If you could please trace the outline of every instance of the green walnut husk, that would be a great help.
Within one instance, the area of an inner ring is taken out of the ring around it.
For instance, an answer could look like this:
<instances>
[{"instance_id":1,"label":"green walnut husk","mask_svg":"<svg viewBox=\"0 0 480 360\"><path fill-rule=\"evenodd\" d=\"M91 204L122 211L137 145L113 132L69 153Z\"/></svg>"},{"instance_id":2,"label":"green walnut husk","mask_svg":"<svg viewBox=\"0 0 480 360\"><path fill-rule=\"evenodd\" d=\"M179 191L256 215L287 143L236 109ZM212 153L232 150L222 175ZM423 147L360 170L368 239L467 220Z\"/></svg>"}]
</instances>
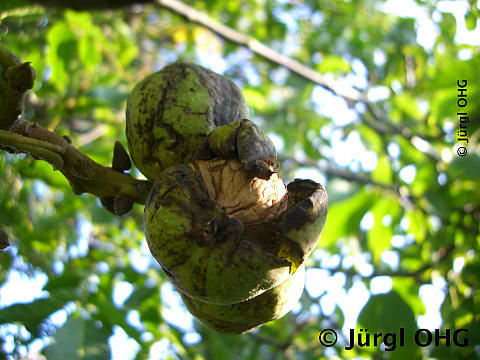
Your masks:
<instances>
[{"instance_id":1,"label":"green walnut husk","mask_svg":"<svg viewBox=\"0 0 480 360\"><path fill-rule=\"evenodd\" d=\"M295 181L286 188L276 172L267 180L253 177L246 172L238 160L219 159L174 166L163 171L155 182L146 203L144 219L146 238L152 254L168 275L179 291L194 299L209 303L227 305L249 300L286 281L302 264L317 243L326 218L327 199L325 190L322 186L311 181Z\"/></svg>"},{"instance_id":2,"label":"green walnut husk","mask_svg":"<svg viewBox=\"0 0 480 360\"><path fill-rule=\"evenodd\" d=\"M180 293L184 303L189 311L201 322L208 327L219 332L234 334L243 333L250 331L270 321L275 320L287 314L299 300L304 288L305 280L305 266L301 265L291 277L279 285L249 300L240 303L229 305L221 305L208 303L192 299L181 292Z\"/></svg>"},{"instance_id":3,"label":"green walnut husk","mask_svg":"<svg viewBox=\"0 0 480 360\"><path fill-rule=\"evenodd\" d=\"M162 170L174 165L191 162L196 159L208 159L212 157L208 145L207 136L213 129L239 119L249 119L249 109L239 88L230 80L213 72L194 64L184 63L176 63L166 67L159 72L149 75L136 85L128 97L126 115L126 127L129 151L133 161L137 167L147 178L154 180Z\"/></svg>"},{"instance_id":4,"label":"green walnut husk","mask_svg":"<svg viewBox=\"0 0 480 360\"><path fill-rule=\"evenodd\" d=\"M237 218L228 216L227 212L211 197L198 171L192 165L178 165L169 168L162 172L155 182L146 203L144 219L146 237L151 253L169 276L178 289L189 296L199 300L222 304L233 304L252 298L286 280L290 274L290 263L266 251L252 239L243 239L243 225ZM235 160L216 160L212 161L195 162L197 166L208 165L222 169L231 161L236 167L241 172L241 164ZM233 211L236 206L227 204ZM237 210L242 211L244 207L240 205ZM239 274L248 274L248 276L239 276Z\"/></svg>"},{"instance_id":5,"label":"green walnut husk","mask_svg":"<svg viewBox=\"0 0 480 360\"><path fill-rule=\"evenodd\" d=\"M176 63L148 76L134 88L127 102L127 133L128 145L133 162L142 173L154 183L146 202L144 218L146 239L151 252L180 293L189 311L206 325L218 331L230 333L243 333L282 316L298 301L304 286L305 261L319 240L327 215L327 196L324 187L310 180L295 180L286 187L276 172L276 151L272 142L259 127L249 120L249 110L239 88L232 81L194 64ZM118 146L112 165L117 171L126 171L130 166L129 160ZM103 204L119 214L129 210L129 198L122 202L102 199Z\"/></svg>"}]
</instances>

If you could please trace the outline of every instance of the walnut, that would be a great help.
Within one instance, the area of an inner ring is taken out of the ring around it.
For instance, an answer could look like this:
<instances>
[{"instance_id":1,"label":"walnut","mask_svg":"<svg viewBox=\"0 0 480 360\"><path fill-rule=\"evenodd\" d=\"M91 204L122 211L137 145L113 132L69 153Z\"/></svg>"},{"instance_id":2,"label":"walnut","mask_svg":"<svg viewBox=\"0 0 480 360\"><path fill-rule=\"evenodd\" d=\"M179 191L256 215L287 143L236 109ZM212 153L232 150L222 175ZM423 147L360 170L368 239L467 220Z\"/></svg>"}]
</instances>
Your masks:
<instances>
[{"instance_id":1,"label":"walnut","mask_svg":"<svg viewBox=\"0 0 480 360\"><path fill-rule=\"evenodd\" d=\"M286 187L276 171L276 150L272 142L257 125L248 119L249 113L246 103L239 89L232 81L194 64L176 63L148 76L135 87L127 102L127 133L128 145L133 162L142 173L154 183L146 202L144 217L145 234L150 251L180 293L188 309L202 322L215 330L230 333L242 333L282 316L298 301L304 286L305 260L317 244L327 216L327 196L324 187L310 180L295 180ZM129 202L108 198L101 201L119 215L129 209ZM130 165L127 160L124 166L116 162L114 168L122 172ZM124 154L117 148L117 157Z\"/></svg>"},{"instance_id":2,"label":"walnut","mask_svg":"<svg viewBox=\"0 0 480 360\"><path fill-rule=\"evenodd\" d=\"M327 199L325 189L320 185L308 180L297 180L286 187L275 172L268 181L251 176L237 159L215 159L174 166L163 171L155 181L146 204L144 220L147 243L152 254L162 267L185 299L191 299L185 302L202 321L221 331L221 327L208 314L219 306L231 306L224 308L225 313L243 313L235 305L241 303L264 304L284 310L283 306L255 298L262 296L279 299L281 293L294 294L288 290L292 285L287 285L303 265L306 258L317 244L327 214ZM271 320L270 316L260 316L251 322L246 319L238 324L238 333L259 325L254 321ZM232 320L226 332L232 331L236 320ZM286 298L280 304L290 304Z\"/></svg>"}]
</instances>

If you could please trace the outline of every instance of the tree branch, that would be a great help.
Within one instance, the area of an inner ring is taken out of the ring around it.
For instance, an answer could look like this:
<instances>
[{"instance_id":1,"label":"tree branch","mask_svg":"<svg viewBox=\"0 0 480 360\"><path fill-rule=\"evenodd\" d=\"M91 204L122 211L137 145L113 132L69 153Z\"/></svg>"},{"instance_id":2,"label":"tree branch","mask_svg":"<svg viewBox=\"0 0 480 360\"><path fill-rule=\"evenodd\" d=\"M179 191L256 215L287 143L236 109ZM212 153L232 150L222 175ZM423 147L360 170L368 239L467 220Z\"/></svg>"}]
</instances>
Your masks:
<instances>
[{"instance_id":1,"label":"tree branch","mask_svg":"<svg viewBox=\"0 0 480 360\"><path fill-rule=\"evenodd\" d=\"M342 86L338 84L335 80L328 80L319 72L308 67L290 57L284 55L253 38L231 28L217 21L208 15L178 0L153 0L157 5L170 10L179 15L184 17L189 21L203 26L223 38L239 45L247 47L254 53L275 64L277 64L286 68L307 80L317 84L346 100L350 106L357 102L364 102L368 111L376 121L380 123L390 132L402 136L413 144L416 148L425 153L434 159L438 161L438 156L427 140L433 140L433 138L425 134L419 135L412 134L409 127L403 127L393 123L389 120L387 115L377 106L368 99L366 94L352 87ZM376 130L378 127L372 121L365 120L366 124Z\"/></svg>"},{"instance_id":2,"label":"tree branch","mask_svg":"<svg viewBox=\"0 0 480 360\"><path fill-rule=\"evenodd\" d=\"M256 40L217 21L211 17L180 1L176 0L155 0L155 3L161 7L168 9L184 17L189 21L204 26L221 37L237 44L247 47L254 53L276 64L286 67L291 71L312 82L316 83L351 102L364 101L368 101L363 93L351 87L341 87L334 81L330 81L324 78L322 74L289 57L282 54Z\"/></svg>"},{"instance_id":3,"label":"tree branch","mask_svg":"<svg viewBox=\"0 0 480 360\"><path fill-rule=\"evenodd\" d=\"M7 248L10 244L8 240L8 236L4 230L0 229L0 250L3 250Z\"/></svg>"},{"instance_id":4,"label":"tree branch","mask_svg":"<svg viewBox=\"0 0 480 360\"><path fill-rule=\"evenodd\" d=\"M46 6L50 6L66 8L71 8L77 10L104 9L123 7L132 5L136 3L150 3L154 0L31 0L34 2Z\"/></svg>"},{"instance_id":5,"label":"tree branch","mask_svg":"<svg viewBox=\"0 0 480 360\"><path fill-rule=\"evenodd\" d=\"M49 6L67 7L79 10L111 8L139 3L154 3L179 15L184 17L189 21L200 25L210 30L219 36L229 41L246 47L254 53L271 62L284 67L307 80L317 84L343 98L351 105L357 102L363 102L374 119L388 130L384 130L401 136L408 140L418 149L436 160L439 160L433 148L427 141L435 140L435 138L425 134L419 135L413 135L408 127L402 127L390 121L385 113L368 99L366 94L352 87L339 85L337 81L327 79L319 72L288 56L284 55L268 46L251 37L229 27L217 21L208 15L178 0L57 0L32 0L35 2ZM370 120L364 119L367 124L375 130L379 127Z\"/></svg>"},{"instance_id":6,"label":"tree branch","mask_svg":"<svg viewBox=\"0 0 480 360\"><path fill-rule=\"evenodd\" d=\"M144 204L152 185L151 181L138 180L125 173L131 166L130 158L119 142L115 143L112 167L104 167L82 153L71 144L70 138L61 136L46 129L41 126L18 117L23 110L23 104L26 92L33 87L35 76L35 70L27 63L21 63L19 59L0 43L0 149L13 153L24 153L48 162L65 176L69 182L75 194L89 193L99 197L102 203L108 210L117 215L123 215L130 211L134 203Z\"/></svg>"},{"instance_id":7,"label":"tree branch","mask_svg":"<svg viewBox=\"0 0 480 360\"><path fill-rule=\"evenodd\" d=\"M151 185L150 181L137 180L117 169L102 166L82 153L71 144L68 139L50 131L37 124L21 119L17 119L9 131L0 130L0 144L3 149L13 153L26 153L38 159L44 160L52 164L55 170L59 170L68 180L75 194L90 193L109 203L109 198L112 206L104 205L118 216L130 211L131 207L122 214L116 207L116 202L131 200L131 204L135 203L144 204L148 195Z\"/></svg>"}]
</instances>

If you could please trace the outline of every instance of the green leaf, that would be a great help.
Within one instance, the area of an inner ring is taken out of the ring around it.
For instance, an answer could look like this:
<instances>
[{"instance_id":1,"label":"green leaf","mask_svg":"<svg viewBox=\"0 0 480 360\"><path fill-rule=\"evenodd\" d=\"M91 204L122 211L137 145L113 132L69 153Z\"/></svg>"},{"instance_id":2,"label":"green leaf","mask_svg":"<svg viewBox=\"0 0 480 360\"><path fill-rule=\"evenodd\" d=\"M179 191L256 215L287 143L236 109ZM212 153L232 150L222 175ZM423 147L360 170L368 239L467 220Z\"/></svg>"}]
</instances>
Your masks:
<instances>
[{"instance_id":1,"label":"green leaf","mask_svg":"<svg viewBox=\"0 0 480 360\"><path fill-rule=\"evenodd\" d=\"M420 210L412 209L407 212L407 217L409 221L409 232L415 236L415 240L420 243L424 241L426 234L426 224L428 220Z\"/></svg>"},{"instance_id":2,"label":"green leaf","mask_svg":"<svg viewBox=\"0 0 480 360\"><path fill-rule=\"evenodd\" d=\"M154 296L158 293L158 289L156 288L151 288L143 286L135 288L135 289L132 294L126 301L123 305L127 308L137 308L146 300ZM158 304L158 307L160 307L160 304Z\"/></svg>"},{"instance_id":3,"label":"green leaf","mask_svg":"<svg viewBox=\"0 0 480 360\"><path fill-rule=\"evenodd\" d=\"M427 202L431 208L433 213L441 217L447 220L452 212L451 207L448 201L445 197L445 194L439 192L427 191L424 195Z\"/></svg>"},{"instance_id":4,"label":"green leaf","mask_svg":"<svg viewBox=\"0 0 480 360\"><path fill-rule=\"evenodd\" d=\"M0 270L3 269L9 269L11 265L13 259L11 255L8 252L4 251L0 251ZM4 271L0 271L0 283L3 283L7 278L8 272ZM1 222L1 216L0 218L0 224Z\"/></svg>"},{"instance_id":5,"label":"green leaf","mask_svg":"<svg viewBox=\"0 0 480 360\"><path fill-rule=\"evenodd\" d=\"M388 333L395 333L397 342L395 350L391 352L391 359L403 359L417 356L420 351L419 347L414 344L414 336L417 328L415 318L411 309L401 296L393 290L391 293L372 296L359 315L357 326L357 335L363 328L365 333L373 334L374 333L382 333L382 336ZM400 335L400 329L404 329L404 335L405 347L399 347ZM375 348L372 344L370 348Z\"/></svg>"},{"instance_id":6,"label":"green leaf","mask_svg":"<svg viewBox=\"0 0 480 360\"><path fill-rule=\"evenodd\" d=\"M411 193L415 196L420 196L428 191L432 192L438 190L439 186L437 179L437 173L435 168L435 164L431 163L424 163L421 167L417 167L417 171L413 182L410 187Z\"/></svg>"},{"instance_id":7,"label":"green leaf","mask_svg":"<svg viewBox=\"0 0 480 360\"><path fill-rule=\"evenodd\" d=\"M465 19L466 28L470 31L473 31L476 27L478 18L477 17L473 12L474 11L470 11L466 14Z\"/></svg>"},{"instance_id":8,"label":"green leaf","mask_svg":"<svg viewBox=\"0 0 480 360\"><path fill-rule=\"evenodd\" d=\"M40 334L39 326L44 322L46 318L56 311L62 308L73 296L68 297L66 293L61 294L59 293L54 293L56 294L48 298L36 300L30 303L22 304L15 304L0 310L0 324L13 323L19 323L24 325L28 331L36 336Z\"/></svg>"},{"instance_id":9,"label":"green leaf","mask_svg":"<svg viewBox=\"0 0 480 360\"><path fill-rule=\"evenodd\" d=\"M449 41L451 41L454 37L456 33L457 29L457 24L456 19L454 15L450 13L442 13L442 20L440 23L440 27L444 36L446 36Z\"/></svg>"},{"instance_id":10,"label":"green leaf","mask_svg":"<svg viewBox=\"0 0 480 360\"><path fill-rule=\"evenodd\" d=\"M401 208L398 202L394 199L385 197L377 201L372 208L371 211L374 217L374 224L367 234L368 238L368 246L373 255L373 264L379 264L381 254L386 250L391 248L391 239L394 234L394 224L398 222L398 217L401 212ZM383 225L383 218L388 215L392 217L392 223L389 225Z\"/></svg>"},{"instance_id":11,"label":"green leaf","mask_svg":"<svg viewBox=\"0 0 480 360\"><path fill-rule=\"evenodd\" d=\"M393 173L392 167L389 159L387 155L382 155L379 159L376 167L372 173L372 179L377 182L383 184L390 184L392 183Z\"/></svg>"},{"instance_id":12,"label":"green leaf","mask_svg":"<svg viewBox=\"0 0 480 360\"><path fill-rule=\"evenodd\" d=\"M358 131L361 137L362 141L368 149L370 149L374 151L378 154L383 152L384 146L383 144L384 140L380 134L370 127L365 125L361 125L358 129ZM381 182L385 182L385 180L381 178Z\"/></svg>"},{"instance_id":13,"label":"green leaf","mask_svg":"<svg viewBox=\"0 0 480 360\"><path fill-rule=\"evenodd\" d=\"M345 200L353 196L358 192L361 187L355 183L344 180L340 178L333 178L328 180L328 200L331 208L334 204Z\"/></svg>"},{"instance_id":14,"label":"green leaf","mask_svg":"<svg viewBox=\"0 0 480 360\"><path fill-rule=\"evenodd\" d=\"M345 61L342 57L335 55L325 55L317 67L318 72L326 73L330 72L333 73L346 73L350 71L351 67L349 63Z\"/></svg>"},{"instance_id":15,"label":"green leaf","mask_svg":"<svg viewBox=\"0 0 480 360\"><path fill-rule=\"evenodd\" d=\"M467 155L463 157L456 156L449 166L448 171L453 178L459 178L465 180L465 179L476 180L480 180L480 155L473 153L467 153Z\"/></svg>"},{"instance_id":16,"label":"green leaf","mask_svg":"<svg viewBox=\"0 0 480 360\"><path fill-rule=\"evenodd\" d=\"M406 331L415 331L416 327L415 317L411 309L401 296L396 291L391 291L391 293L372 296L361 312L358 321L360 327L367 328L373 331L392 331L404 326Z\"/></svg>"},{"instance_id":17,"label":"green leaf","mask_svg":"<svg viewBox=\"0 0 480 360\"><path fill-rule=\"evenodd\" d=\"M63 327L57 330L55 337L53 339L53 344L49 346L45 349L45 354L49 360L62 360L66 359L73 360L102 360L110 358L110 351L108 343L108 339L111 334L104 329L97 326L94 321L81 319L83 318L72 316L67 321Z\"/></svg>"},{"instance_id":18,"label":"green leaf","mask_svg":"<svg viewBox=\"0 0 480 360\"><path fill-rule=\"evenodd\" d=\"M0 6L0 11L12 10L13 9L25 7L29 5L29 2L25 0L3 0Z\"/></svg>"},{"instance_id":19,"label":"green leaf","mask_svg":"<svg viewBox=\"0 0 480 360\"><path fill-rule=\"evenodd\" d=\"M58 22L49 29L47 36L49 47L46 58L51 68L52 72L50 80L57 87L58 91L63 91L67 85L68 81L68 70L72 63L76 57L76 53L77 45L73 35L73 34L65 22Z\"/></svg>"},{"instance_id":20,"label":"green leaf","mask_svg":"<svg viewBox=\"0 0 480 360\"><path fill-rule=\"evenodd\" d=\"M87 274L81 271L81 269L71 265L66 267L61 275L57 277L50 276L47 284L44 289L50 292L57 292L61 289L67 289L73 292L84 278L85 279ZM78 262L72 262L75 264Z\"/></svg>"},{"instance_id":21,"label":"green leaf","mask_svg":"<svg viewBox=\"0 0 480 360\"><path fill-rule=\"evenodd\" d=\"M127 312L126 310L116 308L109 299L104 298L101 294L97 294L97 297L92 297L92 303L98 308L99 312L98 314L95 314L95 318L100 320L104 325L106 327L112 327L116 325L120 326L127 334L138 342L140 342L140 334L138 330L128 324L125 319Z\"/></svg>"},{"instance_id":22,"label":"green leaf","mask_svg":"<svg viewBox=\"0 0 480 360\"><path fill-rule=\"evenodd\" d=\"M416 315L425 313L425 307L422 300L418 297L418 285L414 277L393 277L393 291L399 294L401 297L408 305L414 314ZM417 268L414 268L413 271L417 270Z\"/></svg>"},{"instance_id":23,"label":"green leaf","mask_svg":"<svg viewBox=\"0 0 480 360\"><path fill-rule=\"evenodd\" d=\"M78 45L79 47L79 55L82 62L85 67L89 70L94 70L101 60L102 55L101 54L101 49L97 48L97 44L91 36L86 36L81 38Z\"/></svg>"},{"instance_id":24,"label":"green leaf","mask_svg":"<svg viewBox=\"0 0 480 360\"><path fill-rule=\"evenodd\" d=\"M242 92L248 105L252 106L255 110L260 112L265 110L267 105L266 102L265 98L263 94L257 90L251 88L247 88L242 90Z\"/></svg>"},{"instance_id":25,"label":"green leaf","mask_svg":"<svg viewBox=\"0 0 480 360\"><path fill-rule=\"evenodd\" d=\"M318 246L322 248L327 248L335 245L337 240L342 237L357 233L359 226L361 220L365 214L372 206L374 204L377 197L374 193L370 193L362 189L353 196L345 200L335 203L329 207L327 218L323 234Z\"/></svg>"},{"instance_id":26,"label":"green leaf","mask_svg":"<svg viewBox=\"0 0 480 360\"><path fill-rule=\"evenodd\" d=\"M416 95L411 93L402 92L401 94L395 95L392 99L393 107L391 116L396 120L400 120L405 118L414 119L412 120L419 119L421 114L416 103Z\"/></svg>"}]
</instances>

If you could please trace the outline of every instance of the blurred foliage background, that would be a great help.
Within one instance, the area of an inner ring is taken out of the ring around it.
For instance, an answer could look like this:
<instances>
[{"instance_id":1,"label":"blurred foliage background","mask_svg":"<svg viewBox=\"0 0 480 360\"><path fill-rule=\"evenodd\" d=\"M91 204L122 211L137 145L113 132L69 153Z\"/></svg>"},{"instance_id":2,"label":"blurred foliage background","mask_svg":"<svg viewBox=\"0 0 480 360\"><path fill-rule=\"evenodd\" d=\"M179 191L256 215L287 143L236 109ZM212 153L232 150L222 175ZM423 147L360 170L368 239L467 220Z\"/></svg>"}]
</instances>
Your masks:
<instances>
[{"instance_id":1,"label":"blurred foliage background","mask_svg":"<svg viewBox=\"0 0 480 360\"><path fill-rule=\"evenodd\" d=\"M327 223L317 249L308 261L307 285L300 302L290 314L247 335L229 336L212 332L190 317L157 264L149 254L142 230L143 207L137 205L129 216L118 219L104 210L92 195L74 196L65 179L49 165L28 157L0 152L0 226L8 235L12 245L0 254L0 358L57 359L213 359L434 358L439 359L480 358L479 224L480 214L480 150L478 145L480 110L478 2L423 0L399 2L366 0L188 1L192 7L323 74L326 80L341 88L356 88L363 96L361 101L346 100L245 47L239 46L169 10L148 3L112 10L79 11L46 7L25 1L5 0L0 4L0 40L7 48L36 69L37 81L27 100L24 117L62 135L70 135L75 146L101 164L110 165L115 139L126 145L124 108L128 92L146 75L178 60L193 61L233 79L242 89L253 111L253 119L275 140L281 161L280 172L286 183L296 177L309 177L326 184L330 202ZM385 333L404 328L411 338L415 329L468 329L468 346L416 346L410 345L387 352L377 345L345 351L349 328ZM457 156L458 111L466 111L469 115L467 156ZM323 328L335 328L340 338L331 349L321 346L317 337ZM467 108L458 107L457 81L467 80ZM462 34L477 34L477 43L462 39Z\"/></svg>"}]
</instances>

